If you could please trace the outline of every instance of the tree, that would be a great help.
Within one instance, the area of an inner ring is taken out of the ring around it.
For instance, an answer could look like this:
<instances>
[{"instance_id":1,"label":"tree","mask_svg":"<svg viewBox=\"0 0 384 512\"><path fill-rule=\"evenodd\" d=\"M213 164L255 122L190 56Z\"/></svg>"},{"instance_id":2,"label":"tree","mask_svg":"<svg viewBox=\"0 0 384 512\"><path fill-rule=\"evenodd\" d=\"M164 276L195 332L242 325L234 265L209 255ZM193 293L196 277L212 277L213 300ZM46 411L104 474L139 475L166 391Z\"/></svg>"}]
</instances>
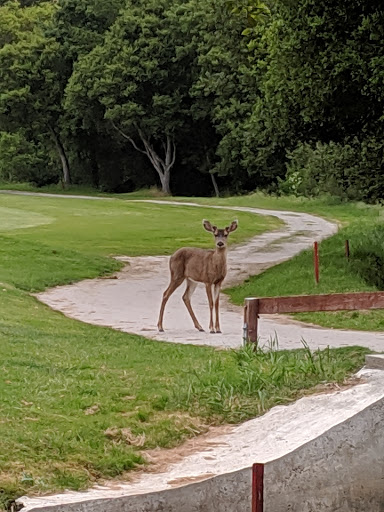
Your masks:
<instances>
[{"instance_id":1,"label":"tree","mask_svg":"<svg viewBox=\"0 0 384 512\"><path fill-rule=\"evenodd\" d=\"M255 65L250 61L249 44L249 30L253 33L253 28L261 26L268 11L264 4L258 2L218 0L208 3L195 2L195 10L201 15L191 24L197 46L198 66L197 78L191 90L194 100L192 108L194 118L201 121L208 120L215 131L217 142L210 150L211 174L221 176L226 176L232 190L240 191L260 185L260 177L255 175L254 166L243 163L245 143L244 138L244 125L252 112L254 104L259 94L259 75L255 71Z\"/></svg>"},{"instance_id":2,"label":"tree","mask_svg":"<svg viewBox=\"0 0 384 512\"><path fill-rule=\"evenodd\" d=\"M50 183L56 181L55 165L51 156L42 142L38 141L33 141L26 139L21 130L13 132L0 131L0 179L9 182L30 182L38 185Z\"/></svg>"},{"instance_id":3,"label":"tree","mask_svg":"<svg viewBox=\"0 0 384 512\"><path fill-rule=\"evenodd\" d=\"M85 183L110 191L123 185L125 164L120 146L103 123L98 123L96 117L90 123L82 123L82 118L87 116L87 112L91 107L91 103L84 105L84 112L77 112L75 116L65 111L63 118L63 125L64 133L70 149L69 154L73 179L78 183ZM106 32L115 21L120 9L125 5L125 0L111 0L107 3L103 0L58 0L58 7L54 13L52 35L60 45L62 65L65 75L63 79L66 84L72 74L74 65L80 57L88 54L96 46L102 43Z\"/></svg>"},{"instance_id":4,"label":"tree","mask_svg":"<svg viewBox=\"0 0 384 512\"><path fill-rule=\"evenodd\" d=\"M77 111L84 112L92 101L92 107L84 123L91 123L95 113L97 120L101 114L119 136L127 141L138 151L146 156L157 173L164 193L170 194L170 184L171 170L175 162L177 144L181 135L188 128L190 106L189 93L193 72L188 46L180 29L180 22L176 15L177 7L167 0L145 2L145 5L129 3L106 35L102 45L96 46L92 52L80 59L76 65L67 90L66 109L74 117Z\"/></svg>"},{"instance_id":5,"label":"tree","mask_svg":"<svg viewBox=\"0 0 384 512\"><path fill-rule=\"evenodd\" d=\"M47 35L48 30L52 28L52 19L55 8L54 4L44 3L35 6L22 8L16 1L0 7L0 67L2 71L0 75L0 130L8 132L21 132L27 141L34 141L39 144L44 140L49 139L54 146L62 166L63 183L70 183L70 171L67 155L60 134L60 119L62 114L61 101L64 84L60 78L62 71L59 45L54 38Z\"/></svg>"},{"instance_id":6,"label":"tree","mask_svg":"<svg viewBox=\"0 0 384 512\"><path fill-rule=\"evenodd\" d=\"M102 43L105 33L115 21L121 8L125 6L125 0L110 0L106 2L103 0L83 0L80 2L77 0L58 0L58 8L54 11L53 27L52 34L61 45L63 57L69 70L69 76L72 72L73 64L77 61L79 57L88 53L98 44Z\"/></svg>"},{"instance_id":7,"label":"tree","mask_svg":"<svg viewBox=\"0 0 384 512\"><path fill-rule=\"evenodd\" d=\"M307 166L309 147L316 153L308 160L315 162L318 151L338 159L351 144L356 148L355 154L362 165L355 166L360 169L372 166L372 161L364 163L366 148L375 146L378 158L373 168L382 169L382 154L384 145L379 149L377 143L383 136L383 87L384 51L381 42L384 31L382 2L361 0L339 0L332 2L313 0L279 0L273 4L273 15L263 34L261 53L259 45L254 62L261 76L259 97L245 127L245 133L248 140L247 161L271 172L271 179L284 176L289 155L298 148L295 154L295 165ZM306 160L300 164L298 155L305 155ZM328 159L330 178L333 171L331 163Z\"/></svg>"}]
</instances>

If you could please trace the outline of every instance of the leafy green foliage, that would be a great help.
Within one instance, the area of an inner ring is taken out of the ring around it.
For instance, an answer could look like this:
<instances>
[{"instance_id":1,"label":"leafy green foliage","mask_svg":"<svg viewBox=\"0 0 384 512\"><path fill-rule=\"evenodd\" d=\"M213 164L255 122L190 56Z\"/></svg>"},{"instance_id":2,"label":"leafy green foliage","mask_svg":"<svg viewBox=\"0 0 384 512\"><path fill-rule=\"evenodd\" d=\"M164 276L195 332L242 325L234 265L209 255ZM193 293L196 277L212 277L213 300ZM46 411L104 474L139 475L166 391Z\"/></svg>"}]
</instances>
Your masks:
<instances>
[{"instance_id":1,"label":"leafy green foliage","mask_svg":"<svg viewBox=\"0 0 384 512\"><path fill-rule=\"evenodd\" d=\"M259 88L260 74L250 57L249 46L261 35L268 10L262 2L232 1L217 0L206 5L199 3L202 16L193 19L193 30L198 32L197 43L197 75L191 89L191 95L193 99L192 112L196 122L209 124L211 136L209 149L210 172L220 176L230 189L238 192L251 189L261 185L260 175L254 166L245 161L244 154L247 142L244 128L248 122L260 92Z\"/></svg>"},{"instance_id":2,"label":"leafy green foliage","mask_svg":"<svg viewBox=\"0 0 384 512\"><path fill-rule=\"evenodd\" d=\"M111 0L107 3L102 0L84 0L81 2L74 0L58 0L59 7L54 14L54 24L53 29L55 37L60 44L68 66L72 67L73 63L77 60L79 56L87 54L98 44L102 42L104 34L114 22L120 10L125 4L124 0Z\"/></svg>"},{"instance_id":3,"label":"leafy green foliage","mask_svg":"<svg viewBox=\"0 0 384 512\"><path fill-rule=\"evenodd\" d=\"M112 121L111 126L121 136L127 139L129 144L146 155L158 173L164 193L170 193L170 171L173 166L176 153L176 144L179 133L186 129L186 117L188 113L188 95L193 67L185 66L188 62L187 43L180 38L180 22L167 0L160 2L145 3L145 10L140 3L129 4L117 19L102 44L78 62L67 90L67 109L75 117L77 112L82 113L90 100L94 103L99 119L106 119ZM87 121L92 123L94 113L90 110Z\"/></svg>"},{"instance_id":4,"label":"leafy green foliage","mask_svg":"<svg viewBox=\"0 0 384 512\"><path fill-rule=\"evenodd\" d=\"M358 174L368 178L372 166L382 172L382 144L383 123L382 114L383 98L377 80L384 56L383 47L379 45L378 37L383 31L381 3L356 0L349 2L342 0L335 2L331 6L326 2L310 0L301 0L295 3L282 0L275 3L273 13L262 40L263 44L256 46L255 59L263 76L260 85L261 92L246 130L250 138L249 153L245 154L246 161L267 170L271 169L275 176L284 177L287 152L296 150L303 153L307 143L314 149L316 144L325 145L332 143L339 144L341 149L335 154L335 146L330 145L327 157L340 159L342 152L345 158L349 145L359 144L350 166L363 167L351 180L359 180ZM363 196L361 186L354 189L360 199L368 197L374 200L382 196L382 190L377 194L371 189ZM374 145L379 153L366 159L365 148ZM338 179L340 187L350 188L350 183L341 183L340 175ZM321 154L318 147L313 153L313 161ZM334 170L332 165L328 170L328 177L332 176ZM260 52L264 48L265 58L260 61ZM315 167L310 173L314 179L317 171Z\"/></svg>"},{"instance_id":5,"label":"leafy green foliage","mask_svg":"<svg viewBox=\"0 0 384 512\"><path fill-rule=\"evenodd\" d=\"M0 152L1 156L0 163L0 179L9 182L28 182L38 184L46 184L57 178L55 166L52 161L47 161L46 148L39 142L28 140L20 131L16 132L10 132L2 131L0 134ZM45 172L41 171L43 167Z\"/></svg>"},{"instance_id":6,"label":"leafy green foliage","mask_svg":"<svg viewBox=\"0 0 384 512\"><path fill-rule=\"evenodd\" d=\"M328 194L351 200L362 199L368 202L377 201L384 197L384 183L381 178L381 168L383 164L383 142L373 138L359 142L356 137L351 143L344 144L331 142L327 144L318 143L313 147L307 143L299 145L294 151L288 153L287 173L285 179L281 181L279 189L284 193L309 196Z\"/></svg>"},{"instance_id":7,"label":"leafy green foliage","mask_svg":"<svg viewBox=\"0 0 384 512\"><path fill-rule=\"evenodd\" d=\"M367 227L364 233L364 238L359 239L354 242L353 250L351 256L351 265L355 272L361 276L367 284L375 287L380 290L384 290L384 249L383 245L384 233L384 226L380 223Z\"/></svg>"},{"instance_id":8,"label":"leafy green foliage","mask_svg":"<svg viewBox=\"0 0 384 512\"><path fill-rule=\"evenodd\" d=\"M260 21L261 18L270 15L270 11L267 5L263 2L258 1L254 0L227 0L226 4L231 11L231 14L235 14L245 20L247 27L243 32L243 36L252 33L252 28L256 27Z\"/></svg>"},{"instance_id":9,"label":"leafy green foliage","mask_svg":"<svg viewBox=\"0 0 384 512\"><path fill-rule=\"evenodd\" d=\"M28 178L36 183L45 184L53 180L57 181L60 175L54 167L52 160L52 151L58 150L57 161L67 161L63 165L63 181L70 182L69 168L63 145L60 139L58 124L61 116L61 98L63 91L62 72L59 45L55 39L47 35L52 26L52 20L55 6L49 2L23 9L17 2L10 2L0 8L0 66L2 70L0 78L0 130L9 134L4 133L1 139L13 138L13 146L17 145L21 152L19 159L10 149L2 156L3 178L7 175L14 179L24 180ZM14 174L13 166L16 158L18 167L28 167L32 158L33 164L37 167L36 153L40 153L39 169L46 164L51 168L47 178L45 170L40 173L32 170L29 177L23 172Z\"/></svg>"}]
</instances>

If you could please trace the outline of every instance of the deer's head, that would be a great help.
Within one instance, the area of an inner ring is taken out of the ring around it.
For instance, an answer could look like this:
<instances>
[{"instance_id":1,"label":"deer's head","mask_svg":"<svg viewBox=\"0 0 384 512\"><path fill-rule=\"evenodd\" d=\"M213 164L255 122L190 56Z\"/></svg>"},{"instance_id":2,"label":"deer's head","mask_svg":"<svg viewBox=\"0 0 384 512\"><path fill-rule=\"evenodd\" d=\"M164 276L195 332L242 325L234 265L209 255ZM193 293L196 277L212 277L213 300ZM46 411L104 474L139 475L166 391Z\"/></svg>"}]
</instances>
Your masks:
<instances>
[{"instance_id":1,"label":"deer's head","mask_svg":"<svg viewBox=\"0 0 384 512\"><path fill-rule=\"evenodd\" d=\"M203 224L204 229L212 233L215 239L215 244L218 249L225 249L227 245L227 239L229 234L237 229L238 225L238 221L234 220L230 225L222 229L218 229L217 227L212 225L209 221L204 219Z\"/></svg>"}]
</instances>

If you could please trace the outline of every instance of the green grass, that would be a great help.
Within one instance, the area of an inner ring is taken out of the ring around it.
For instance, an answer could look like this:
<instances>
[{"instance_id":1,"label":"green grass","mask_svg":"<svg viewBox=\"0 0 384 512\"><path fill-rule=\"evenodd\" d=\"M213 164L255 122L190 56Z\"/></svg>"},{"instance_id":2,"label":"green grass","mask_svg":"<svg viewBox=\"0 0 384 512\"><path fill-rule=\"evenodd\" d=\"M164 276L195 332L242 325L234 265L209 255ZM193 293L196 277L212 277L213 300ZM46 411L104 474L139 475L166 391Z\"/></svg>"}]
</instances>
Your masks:
<instances>
[{"instance_id":1,"label":"green grass","mask_svg":"<svg viewBox=\"0 0 384 512\"><path fill-rule=\"evenodd\" d=\"M117 194L108 192L104 192L94 187L85 185L67 185L63 188L62 184L54 184L38 187L29 183L12 183L0 181L0 190L11 191L31 192L40 194L71 195L81 196L104 197L116 198L117 196L124 197L128 197L131 199L138 199L161 198L170 199L162 193L160 189L155 186L148 188L142 189L126 194Z\"/></svg>"},{"instance_id":2,"label":"green grass","mask_svg":"<svg viewBox=\"0 0 384 512\"><path fill-rule=\"evenodd\" d=\"M193 245L199 247L209 247L213 245L212 237L203 230L201 222L203 218L208 218L214 223L220 226L228 225L234 217L238 217L241 229L232 234L228 242L236 243L263 232L281 226L281 221L273 217L263 218L248 213L190 207L152 204L115 199L91 200L72 198L59 198L7 195L0 195L0 215L3 210L0 232L8 235L12 229L14 237L28 241L35 241L59 248L71 249L81 252L95 252L100 255L147 255L170 254L182 245ZM15 218L19 220L15 226Z\"/></svg>"},{"instance_id":3,"label":"green grass","mask_svg":"<svg viewBox=\"0 0 384 512\"><path fill-rule=\"evenodd\" d=\"M203 205L207 204L225 206L239 206L259 208L270 210L287 210L310 213L332 220L336 221L342 225L349 225L353 220L366 219L373 219L384 218L384 212L382 207L378 205L369 205L359 202L344 202L337 198L327 196L323 197L310 199L302 197L286 196L272 196L261 193L253 193L248 195L220 198L193 198L193 202ZM176 197L175 200L185 201L189 201L191 198ZM129 198L129 193L125 197Z\"/></svg>"},{"instance_id":4,"label":"green grass","mask_svg":"<svg viewBox=\"0 0 384 512\"><path fill-rule=\"evenodd\" d=\"M113 254L168 254L181 245L211 246L212 238L201 229L202 216L220 224L227 223L234 217L233 212L185 207L131 203L125 200L101 201L0 195L0 402L0 508L21 494L53 491L67 488L82 489L103 478L123 478L126 472L145 462L145 448L174 446L194 433L206 431L208 425L226 422L238 422L262 413L273 405L290 401L325 381L341 382L363 364L365 349L355 347L312 353L308 350L254 353L250 350L220 352L209 348L154 342L141 337L89 325L68 319L41 304L27 293L49 286L112 272L119 265L107 256ZM239 213L240 229L233 234L233 243L279 225L274 219Z\"/></svg>"},{"instance_id":5,"label":"green grass","mask_svg":"<svg viewBox=\"0 0 384 512\"><path fill-rule=\"evenodd\" d=\"M99 196L107 196L110 194L106 194L91 186L73 185L66 186L65 188L60 184L53 184L40 187L35 186L30 183L26 182L22 183L13 183L0 181L0 190L29 192L40 193L62 194L69 195L76 195Z\"/></svg>"},{"instance_id":6,"label":"green grass","mask_svg":"<svg viewBox=\"0 0 384 512\"><path fill-rule=\"evenodd\" d=\"M368 231L383 222L383 207L357 203L345 203L333 198L308 199L287 197L272 197L261 194L252 194L247 196L228 198L192 198L195 203L228 206L247 206L271 209L285 209L313 213L337 221L341 227L338 234L320 244L320 284L316 286L313 278L312 251L306 251L289 261L275 267L260 275L250 279L240 286L227 291L235 304L242 304L246 296L273 296L375 290L375 286L369 284L356 271L356 266L347 262L344 256L344 241L349 238L353 257L355 247L363 243ZM57 213L57 198L50 205L48 197L44 199L45 206L43 210L38 198L25 198L27 211L19 210L20 198L14 197L0 198L0 215L5 210L8 223L2 222L0 234L21 225L36 223L36 229L23 230L23 239L28 240L31 247L36 236L52 245L79 250L89 249L90 245L97 237L99 250L106 254L114 247L117 253L132 255L170 253L181 245L208 246L209 240L201 229L199 222L203 214L212 218L212 212L190 208L185 211L192 221L188 228L191 238L173 236L179 226L175 224L173 212L167 217L157 217L158 222L151 224L151 214L154 210L154 205L144 207L145 212L139 211L146 223L144 234L140 223L136 229L118 222L131 215L131 210L126 208L124 199L142 198L148 193L154 195L153 191L139 191L132 194L122 194L119 207L113 206L110 219L102 204L97 208L88 204L75 209L63 198L60 210L61 218L49 224L53 211ZM327 327L380 331L384 329L384 313L380 310L359 312L311 313L295 315L297 319L318 324ZM48 273L48 279L42 282L43 287L109 272L118 266L110 261L96 260L95 272L85 275L77 265L75 269L71 265L71 254L64 250L57 258L47 250L48 256L56 261L60 271L60 261L65 258L70 274L70 279L59 275L57 280L51 279L55 274ZM15 263L20 260L20 264L14 266L18 276L30 270L22 268L25 255L15 243L11 258ZM241 229L234 234L231 242L239 242L239 235L249 236L249 232L244 232L243 220L239 214ZM268 219L265 228L278 226ZM190 198L174 198L180 201L190 201ZM33 204L38 205L37 211L32 212ZM89 262L84 260L85 267L90 268ZM124 246L120 248L117 241L123 242ZM111 228L108 234L109 222L112 218ZM12 269L12 265L7 268L8 275ZM224 214L223 220L227 221L228 214ZM14 277L11 282L20 284ZM165 232L163 224L170 227ZM18 208L11 209L15 202ZM3 248L7 242L3 237ZM94 227L89 225L90 218ZM150 246L150 240L156 244ZM79 194L82 189L75 189ZM35 253L38 258L38 247ZM133 237L134 245L130 243Z\"/></svg>"},{"instance_id":7,"label":"green grass","mask_svg":"<svg viewBox=\"0 0 384 512\"><path fill-rule=\"evenodd\" d=\"M241 303L245 297L254 296L257 289L257 296L266 296L311 294L332 293L351 291L371 290L375 288L369 285L352 270L351 266L344 253L344 241L349 238L352 249L355 238L362 236L363 226L359 221L359 224L343 228L335 235L321 243L319 252L320 264L320 280L317 285L314 280L313 259L313 250L304 251L287 262L282 263L257 276L252 277L239 287L227 290L235 304Z\"/></svg>"}]
</instances>

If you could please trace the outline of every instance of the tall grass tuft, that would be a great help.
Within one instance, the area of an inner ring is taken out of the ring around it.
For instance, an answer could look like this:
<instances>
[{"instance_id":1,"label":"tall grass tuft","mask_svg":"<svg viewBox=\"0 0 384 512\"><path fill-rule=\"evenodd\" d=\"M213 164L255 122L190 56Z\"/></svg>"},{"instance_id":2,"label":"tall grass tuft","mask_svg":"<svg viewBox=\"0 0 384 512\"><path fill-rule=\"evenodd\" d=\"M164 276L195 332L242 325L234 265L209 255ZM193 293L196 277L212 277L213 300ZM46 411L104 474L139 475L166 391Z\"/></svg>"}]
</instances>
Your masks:
<instances>
[{"instance_id":1,"label":"tall grass tuft","mask_svg":"<svg viewBox=\"0 0 384 512\"><path fill-rule=\"evenodd\" d=\"M340 383L356 368L356 358L362 361L367 350L360 347L351 347L347 349L328 349L312 351L306 342L302 340L303 348L296 350L279 350L277 336L265 346L255 349L250 345L238 350L231 351L232 371L220 376L220 365L209 360L204 371L189 375L188 392L178 396L178 406L204 417L208 417L210 421L225 417L226 421L238 422L263 413L274 405L290 402L314 386L330 381Z\"/></svg>"}]
</instances>

